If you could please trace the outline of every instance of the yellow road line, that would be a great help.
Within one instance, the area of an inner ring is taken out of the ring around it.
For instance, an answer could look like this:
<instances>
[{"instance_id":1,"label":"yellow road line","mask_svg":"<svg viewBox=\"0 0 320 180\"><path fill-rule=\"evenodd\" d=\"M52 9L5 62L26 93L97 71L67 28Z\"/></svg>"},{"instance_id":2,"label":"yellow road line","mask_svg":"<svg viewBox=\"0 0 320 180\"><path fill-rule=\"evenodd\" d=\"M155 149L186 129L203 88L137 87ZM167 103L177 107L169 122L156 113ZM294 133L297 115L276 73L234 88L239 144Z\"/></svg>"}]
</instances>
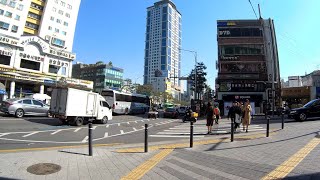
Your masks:
<instances>
[{"instance_id":1,"label":"yellow road line","mask_svg":"<svg viewBox=\"0 0 320 180\"><path fill-rule=\"evenodd\" d=\"M36 148L26 148L16 149L12 149L0 150L0 153L15 152L29 151L33 151L50 150L58 149L73 148L77 148L86 147L89 145L77 145L73 146L58 146L52 147ZM111 146L121 145L123 143L115 143L111 144L94 144L93 147Z\"/></svg>"},{"instance_id":2,"label":"yellow road line","mask_svg":"<svg viewBox=\"0 0 320 180\"><path fill-rule=\"evenodd\" d=\"M174 149L165 149L140 165L129 173L129 174L121 178L121 180L132 180L139 179L142 177L155 166L163 159L171 153Z\"/></svg>"},{"instance_id":3,"label":"yellow road line","mask_svg":"<svg viewBox=\"0 0 320 180\"><path fill-rule=\"evenodd\" d=\"M284 162L274 170L264 177L261 179L264 180L281 179L285 177L302 161L316 146L320 144L320 139L318 138L314 138L305 146L296 153L289 158L289 159Z\"/></svg>"}]
</instances>

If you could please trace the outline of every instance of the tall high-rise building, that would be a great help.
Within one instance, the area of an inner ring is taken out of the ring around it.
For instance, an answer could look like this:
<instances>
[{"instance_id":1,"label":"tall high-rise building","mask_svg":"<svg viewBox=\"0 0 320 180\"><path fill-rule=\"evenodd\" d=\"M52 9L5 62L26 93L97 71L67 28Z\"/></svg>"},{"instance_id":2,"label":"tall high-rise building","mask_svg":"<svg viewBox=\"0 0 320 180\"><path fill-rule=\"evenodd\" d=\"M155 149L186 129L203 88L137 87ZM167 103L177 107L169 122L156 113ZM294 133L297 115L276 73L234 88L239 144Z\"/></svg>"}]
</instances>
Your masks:
<instances>
[{"instance_id":1,"label":"tall high-rise building","mask_svg":"<svg viewBox=\"0 0 320 180\"><path fill-rule=\"evenodd\" d=\"M181 65L181 55L180 51L181 43L181 14L177 9L174 3L169 0L164 0L157 2L152 6L147 8L147 16L145 50L144 79L144 84L151 84L156 91L163 92L167 92L172 94L175 98L179 98L180 96L181 87L179 79L174 77L180 77Z\"/></svg>"},{"instance_id":2,"label":"tall high-rise building","mask_svg":"<svg viewBox=\"0 0 320 180\"><path fill-rule=\"evenodd\" d=\"M0 83L4 84L5 90L11 98L17 94L28 93L45 93L51 89L51 87L61 84L81 84L92 88L93 84L92 82L76 80L71 80L72 64L76 57L72 50L74 36L78 13L81 0L74 0L70 1L64 0L0 0Z\"/></svg>"}]
</instances>

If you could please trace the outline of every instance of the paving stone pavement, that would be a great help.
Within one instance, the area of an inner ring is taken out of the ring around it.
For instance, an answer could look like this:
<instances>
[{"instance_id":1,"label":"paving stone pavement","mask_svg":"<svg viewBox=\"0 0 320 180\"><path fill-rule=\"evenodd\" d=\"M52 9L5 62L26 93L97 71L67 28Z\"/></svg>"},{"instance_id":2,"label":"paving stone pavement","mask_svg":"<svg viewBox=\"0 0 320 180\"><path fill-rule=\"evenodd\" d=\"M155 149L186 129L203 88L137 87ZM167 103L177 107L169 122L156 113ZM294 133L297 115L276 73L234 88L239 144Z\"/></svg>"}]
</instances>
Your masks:
<instances>
[{"instance_id":1,"label":"paving stone pavement","mask_svg":"<svg viewBox=\"0 0 320 180\"><path fill-rule=\"evenodd\" d=\"M168 155L152 168L146 170L142 168L139 172L143 175L142 179L146 180L153 179L217 179L237 179L241 180L248 179L260 179L275 169L303 147L319 133L320 122L314 122L304 123L280 130L269 138L260 138L251 140L230 142L225 141L220 143L207 145L200 145L193 148L181 148L176 149ZM37 151L20 152L12 153L0 153L0 179L8 178L15 179L57 179L61 180L68 179L90 179L94 180L105 179L119 179L133 172L133 170L162 151L161 149L147 153L119 153L115 151L121 147L127 147L127 145L116 147L94 147L94 157L87 156L87 148L78 148L57 150ZM285 179L320 179L319 168L320 170L320 144L311 153L307 155L295 169L289 173ZM60 171L56 173L48 175L35 175L31 174L26 171L27 167L39 163L52 163L60 165L62 167ZM235 140L240 136L244 134L235 134Z\"/></svg>"}]
</instances>

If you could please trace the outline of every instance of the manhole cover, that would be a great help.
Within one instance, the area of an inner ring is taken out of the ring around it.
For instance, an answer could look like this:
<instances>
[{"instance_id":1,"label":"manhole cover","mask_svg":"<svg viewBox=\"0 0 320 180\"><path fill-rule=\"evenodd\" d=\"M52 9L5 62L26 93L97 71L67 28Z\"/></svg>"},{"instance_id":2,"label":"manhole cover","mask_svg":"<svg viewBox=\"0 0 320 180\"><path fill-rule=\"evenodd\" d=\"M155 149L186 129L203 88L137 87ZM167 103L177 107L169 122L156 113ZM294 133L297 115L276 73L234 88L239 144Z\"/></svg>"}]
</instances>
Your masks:
<instances>
[{"instance_id":1,"label":"manhole cover","mask_svg":"<svg viewBox=\"0 0 320 180\"><path fill-rule=\"evenodd\" d=\"M38 163L40 164L36 164L28 167L27 170L30 173L37 175L46 175L50 174L55 173L61 170L61 166L55 164L49 163Z\"/></svg>"},{"instance_id":2,"label":"manhole cover","mask_svg":"<svg viewBox=\"0 0 320 180\"><path fill-rule=\"evenodd\" d=\"M236 141L241 141L252 140L250 138L235 138Z\"/></svg>"}]
</instances>

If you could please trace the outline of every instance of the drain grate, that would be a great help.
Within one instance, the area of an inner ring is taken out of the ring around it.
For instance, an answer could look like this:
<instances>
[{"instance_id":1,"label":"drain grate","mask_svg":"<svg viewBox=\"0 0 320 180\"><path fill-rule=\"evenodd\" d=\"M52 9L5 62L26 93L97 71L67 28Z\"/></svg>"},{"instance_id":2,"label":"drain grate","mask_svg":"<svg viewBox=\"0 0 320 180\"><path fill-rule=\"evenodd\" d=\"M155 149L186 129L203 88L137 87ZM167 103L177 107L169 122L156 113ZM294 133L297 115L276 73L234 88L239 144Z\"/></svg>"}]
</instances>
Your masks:
<instances>
[{"instance_id":1,"label":"drain grate","mask_svg":"<svg viewBox=\"0 0 320 180\"><path fill-rule=\"evenodd\" d=\"M40 164L35 164L31 166L30 165L27 169L27 173L28 172L32 174L39 175L46 175L55 173L61 170L61 166L56 164L50 163L38 163Z\"/></svg>"}]
</instances>

